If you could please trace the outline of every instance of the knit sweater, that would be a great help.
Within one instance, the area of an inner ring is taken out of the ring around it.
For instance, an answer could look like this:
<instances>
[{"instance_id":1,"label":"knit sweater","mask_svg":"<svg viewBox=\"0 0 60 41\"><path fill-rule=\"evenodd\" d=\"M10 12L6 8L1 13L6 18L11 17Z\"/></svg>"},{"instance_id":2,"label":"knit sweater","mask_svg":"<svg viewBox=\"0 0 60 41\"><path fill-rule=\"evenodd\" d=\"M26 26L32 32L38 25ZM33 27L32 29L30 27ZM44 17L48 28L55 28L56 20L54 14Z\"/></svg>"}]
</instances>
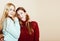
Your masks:
<instances>
[{"instance_id":1,"label":"knit sweater","mask_svg":"<svg viewBox=\"0 0 60 41\"><path fill-rule=\"evenodd\" d=\"M9 17L5 19L3 23L3 29L4 41L18 41L18 39L20 35L20 27L19 22L17 16L14 20L14 21L10 18Z\"/></svg>"},{"instance_id":2,"label":"knit sweater","mask_svg":"<svg viewBox=\"0 0 60 41\"><path fill-rule=\"evenodd\" d=\"M18 41L39 41L39 28L37 22L33 21L31 21L30 24L31 28L32 26L33 32L32 34L29 34L29 32L25 23L24 22L21 26L20 24L21 28L21 33L20 37Z\"/></svg>"}]
</instances>

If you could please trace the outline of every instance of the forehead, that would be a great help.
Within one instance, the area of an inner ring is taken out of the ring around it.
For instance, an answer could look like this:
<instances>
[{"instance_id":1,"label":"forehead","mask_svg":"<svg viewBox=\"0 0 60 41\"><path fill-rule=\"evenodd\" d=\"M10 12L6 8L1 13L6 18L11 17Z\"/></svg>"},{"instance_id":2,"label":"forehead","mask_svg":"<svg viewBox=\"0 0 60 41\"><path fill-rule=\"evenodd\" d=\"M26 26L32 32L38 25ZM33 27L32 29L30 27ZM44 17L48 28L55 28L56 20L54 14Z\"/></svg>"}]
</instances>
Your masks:
<instances>
[{"instance_id":1,"label":"forehead","mask_svg":"<svg viewBox=\"0 0 60 41\"><path fill-rule=\"evenodd\" d=\"M22 10L18 10L17 13L19 14L23 13L21 14L24 14L24 11Z\"/></svg>"},{"instance_id":2,"label":"forehead","mask_svg":"<svg viewBox=\"0 0 60 41\"><path fill-rule=\"evenodd\" d=\"M23 10L19 10L16 12L25 12Z\"/></svg>"},{"instance_id":3,"label":"forehead","mask_svg":"<svg viewBox=\"0 0 60 41\"><path fill-rule=\"evenodd\" d=\"M11 4L10 9L15 9L14 6L13 7Z\"/></svg>"},{"instance_id":4,"label":"forehead","mask_svg":"<svg viewBox=\"0 0 60 41\"><path fill-rule=\"evenodd\" d=\"M8 6L6 6L7 11L8 10L13 9L14 11L15 7L12 5Z\"/></svg>"}]
</instances>

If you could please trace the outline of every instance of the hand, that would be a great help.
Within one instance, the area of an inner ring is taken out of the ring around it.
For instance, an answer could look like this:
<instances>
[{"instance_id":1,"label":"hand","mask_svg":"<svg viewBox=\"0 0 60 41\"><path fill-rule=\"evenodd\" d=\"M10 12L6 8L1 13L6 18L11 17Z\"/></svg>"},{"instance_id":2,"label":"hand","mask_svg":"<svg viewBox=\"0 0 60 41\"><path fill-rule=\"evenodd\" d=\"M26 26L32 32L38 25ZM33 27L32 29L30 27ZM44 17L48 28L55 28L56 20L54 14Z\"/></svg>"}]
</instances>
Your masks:
<instances>
[{"instance_id":1,"label":"hand","mask_svg":"<svg viewBox=\"0 0 60 41\"><path fill-rule=\"evenodd\" d=\"M4 38L1 38L0 41L4 41Z\"/></svg>"},{"instance_id":2,"label":"hand","mask_svg":"<svg viewBox=\"0 0 60 41\"><path fill-rule=\"evenodd\" d=\"M4 41L4 37L2 37L1 36L0 41Z\"/></svg>"}]
</instances>

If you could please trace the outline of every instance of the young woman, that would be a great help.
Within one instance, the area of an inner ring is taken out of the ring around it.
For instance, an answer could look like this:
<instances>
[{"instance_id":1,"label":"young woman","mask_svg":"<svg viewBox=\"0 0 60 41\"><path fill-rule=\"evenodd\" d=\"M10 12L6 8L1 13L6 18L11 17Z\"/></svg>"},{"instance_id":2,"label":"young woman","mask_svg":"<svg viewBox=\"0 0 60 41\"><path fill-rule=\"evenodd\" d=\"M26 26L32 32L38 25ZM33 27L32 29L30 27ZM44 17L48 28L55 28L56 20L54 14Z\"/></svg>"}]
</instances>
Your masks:
<instances>
[{"instance_id":1,"label":"young woman","mask_svg":"<svg viewBox=\"0 0 60 41\"><path fill-rule=\"evenodd\" d=\"M3 13L2 20L1 21L3 22L3 26L2 24L3 29L4 41L18 41L18 39L20 35L20 27L18 19L16 16L15 7L15 5L11 3L8 3L7 2L6 7L4 11L4 15Z\"/></svg>"},{"instance_id":2,"label":"young woman","mask_svg":"<svg viewBox=\"0 0 60 41\"><path fill-rule=\"evenodd\" d=\"M21 32L20 37L18 41L39 41L39 30L37 22L33 21L29 21L30 19L29 20L29 15L27 14L25 9L22 7L18 7L16 11L20 24L21 28Z\"/></svg>"}]
</instances>

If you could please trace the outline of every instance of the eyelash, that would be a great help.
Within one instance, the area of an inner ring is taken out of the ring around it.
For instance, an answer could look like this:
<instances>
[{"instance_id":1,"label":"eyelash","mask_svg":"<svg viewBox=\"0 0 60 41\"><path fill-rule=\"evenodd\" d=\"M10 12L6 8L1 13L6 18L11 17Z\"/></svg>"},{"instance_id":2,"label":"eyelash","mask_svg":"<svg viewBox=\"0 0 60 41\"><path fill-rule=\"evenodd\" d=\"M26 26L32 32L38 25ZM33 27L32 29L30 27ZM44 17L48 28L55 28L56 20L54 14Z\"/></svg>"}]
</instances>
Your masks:
<instances>
[{"instance_id":1,"label":"eyelash","mask_svg":"<svg viewBox=\"0 0 60 41\"><path fill-rule=\"evenodd\" d=\"M10 11L12 10L11 8ZM14 9L13 11L15 11Z\"/></svg>"}]
</instances>

